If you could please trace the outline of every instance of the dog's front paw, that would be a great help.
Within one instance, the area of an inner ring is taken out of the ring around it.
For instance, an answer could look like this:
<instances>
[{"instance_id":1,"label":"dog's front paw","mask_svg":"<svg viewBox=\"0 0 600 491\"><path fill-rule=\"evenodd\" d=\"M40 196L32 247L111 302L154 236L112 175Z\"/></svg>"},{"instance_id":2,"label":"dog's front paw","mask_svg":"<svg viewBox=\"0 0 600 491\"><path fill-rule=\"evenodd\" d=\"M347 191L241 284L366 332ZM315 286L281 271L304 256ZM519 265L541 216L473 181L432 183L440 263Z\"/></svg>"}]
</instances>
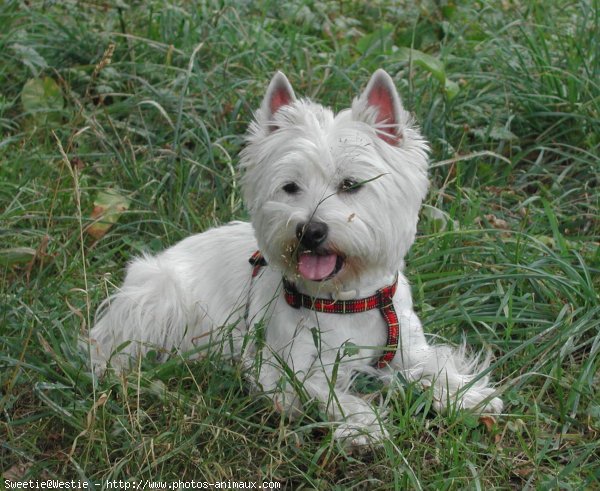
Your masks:
<instances>
[{"instance_id":1,"label":"dog's front paw","mask_svg":"<svg viewBox=\"0 0 600 491\"><path fill-rule=\"evenodd\" d=\"M481 403L475 408L482 413L498 414L502 412L504 405L503 401L499 397L495 397L490 400L486 400L482 405Z\"/></svg>"},{"instance_id":2,"label":"dog's front paw","mask_svg":"<svg viewBox=\"0 0 600 491\"><path fill-rule=\"evenodd\" d=\"M334 439L340 442L345 449L350 450L363 450L367 448L381 445L385 439L389 438L389 434L387 430L377 422L369 424L362 424L354 422L345 422L339 424L333 434Z\"/></svg>"},{"instance_id":3,"label":"dog's front paw","mask_svg":"<svg viewBox=\"0 0 600 491\"><path fill-rule=\"evenodd\" d=\"M472 410L478 413L483 413L496 414L501 413L504 405L502 400L497 397L492 397L495 390L486 386L485 388L471 388L461 393L454 398L449 398L443 397L435 400L433 406L439 412L443 412L447 410L449 405L454 404L456 408Z\"/></svg>"}]
</instances>

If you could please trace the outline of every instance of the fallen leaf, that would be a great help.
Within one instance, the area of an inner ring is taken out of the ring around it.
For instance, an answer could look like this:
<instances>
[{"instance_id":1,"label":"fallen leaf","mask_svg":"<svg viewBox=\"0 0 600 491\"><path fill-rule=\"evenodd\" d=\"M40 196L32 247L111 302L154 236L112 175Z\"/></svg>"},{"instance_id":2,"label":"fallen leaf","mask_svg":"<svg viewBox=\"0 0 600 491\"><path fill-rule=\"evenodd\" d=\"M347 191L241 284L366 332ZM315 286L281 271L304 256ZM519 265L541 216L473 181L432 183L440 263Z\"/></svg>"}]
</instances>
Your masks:
<instances>
[{"instance_id":1,"label":"fallen leaf","mask_svg":"<svg viewBox=\"0 0 600 491\"><path fill-rule=\"evenodd\" d=\"M26 264L31 262L35 259L36 255L36 250L32 248L26 247L16 247L14 248L0 249L0 265L5 266L10 266L18 264Z\"/></svg>"},{"instance_id":2,"label":"fallen leaf","mask_svg":"<svg viewBox=\"0 0 600 491\"><path fill-rule=\"evenodd\" d=\"M494 215L490 214L488 214L484 216L494 228L508 230L509 228L508 223L504 220L499 218Z\"/></svg>"},{"instance_id":3,"label":"fallen leaf","mask_svg":"<svg viewBox=\"0 0 600 491\"><path fill-rule=\"evenodd\" d=\"M81 171L85 168L85 164L84 163L79 157L76 156L71 158L70 162L72 167L76 170Z\"/></svg>"},{"instance_id":4,"label":"fallen leaf","mask_svg":"<svg viewBox=\"0 0 600 491\"><path fill-rule=\"evenodd\" d=\"M363 55L367 55L371 53L385 53L392 49L393 43L393 36L394 28L391 24L385 23L373 32L365 34L357 41L356 46L357 50Z\"/></svg>"},{"instance_id":5,"label":"fallen leaf","mask_svg":"<svg viewBox=\"0 0 600 491\"><path fill-rule=\"evenodd\" d=\"M88 413L86 418L87 428L88 430L91 426L97 409L105 405L108 400L108 393L101 393L96 401Z\"/></svg>"},{"instance_id":6,"label":"fallen leaf","mask_svg":"<svg viewBox=\"0 0 600 491\"><path fill-rule=\"evenodd\" d=\"M27 81L23 87L21 94L21 102L26 113L30 113L34 120L39 124L43 124L50 120L55 121L59 121L60 112L64 106L64 100L59 86L52 78L48 77L42 78L34 78Z\"/></svg>"},{"instance_id":7,"label":"fallen leaf","mask_svg":"<svg viewBox=\"0 0 600 491\"><path fill-rule=\"evenodd\" d=\"M524 478L530 476L535 470L536 469L532 466L523 466L519 467L513 468L513 473L518 476Z\"/></svg>"},{"instance_id":8,"label":"fallen leaf","mask_svg":"<svg viewBox=\"0 0 600 491\"><path fill-rule=\"evenodd\" d=\"M87 228L87 232L96 239L101 239L118 220L124 211L129 210L130 200L114 190L100 191L94 200L94 208L91 214L91 218L95 221Z\"/></svg>"},{"instance_id":9,"label":"fallen leaf","mask_svg":"<svg viewBox=\"0 0 600 491\"><path fill-rule=\"evenodd\" d=\"M40 243L35 252L35 256L33 260L29 262L26 268L26 274L28 283L34 265L36 261L41 261L42 265L45 258L51 257L53 256L47 253L48 245L50 240L50 236L46 234L43 237Z\"/></svg>"},{"instance_id":10,"label":"fallen leaf","mask_svg":"<svg viewBox=\"0 0 600 491\"><path fill-rule=\"evenodd\" d=\"M412 59L412 63L424 69L433 75L440 83L445 85L446 81L446 74L444 64L440 59L418 50L411 48L401 47L393 54L400 60L407 61ZM452 90L458 90L458 87L452 87Z\"/></svg>"},{"instance_id":11,"label":"fallen leaf","mask_svg":"<svg viewBox=\"0 0 600 491\"><path fill-rule=\"evenodd\" d=\"M2 473L2 478L7 481L11 481L15 482L19 481L26 476L27 472L33 465L32 463L19 463L21 464L16 464L11 467L7 470Z\"/></svg>"},{"instance_id":12,"label":"fallen leaf","mask_svg":"<svg viewBox=\"0 0 600 491\"><path fill-rule=\"evenodd\" d=\"M460 85L457 83L447 78L445 79L444 88L444 92L446 95L449 101L450 101L456 97L460 90Z\"/></svg>"},{"instance_id":13,"label":"fallen leaf","mask_svg":"<svg viewBox=\"0 0 600 491\"><path fill-rule=\"evenodd\" d=\"M484 415L479 417L479 422L485 426L488 432L492 432L496 423L496 421L494 417L488 415Z\"/></svg>"},{"instance_id":14,"label":"fallen leaf","mask_svg":"<svg viewBox=\"0 0 600 491\"><path fill-rule=\"evenodd\" d=\"M483 216L493 228L504 230L509 230L509 226L507 221L499 218L492 214L487 214ZM475 219L475 223L480 224L482 221L482 217L478 217Z\"/></svg>"}]
</instances>

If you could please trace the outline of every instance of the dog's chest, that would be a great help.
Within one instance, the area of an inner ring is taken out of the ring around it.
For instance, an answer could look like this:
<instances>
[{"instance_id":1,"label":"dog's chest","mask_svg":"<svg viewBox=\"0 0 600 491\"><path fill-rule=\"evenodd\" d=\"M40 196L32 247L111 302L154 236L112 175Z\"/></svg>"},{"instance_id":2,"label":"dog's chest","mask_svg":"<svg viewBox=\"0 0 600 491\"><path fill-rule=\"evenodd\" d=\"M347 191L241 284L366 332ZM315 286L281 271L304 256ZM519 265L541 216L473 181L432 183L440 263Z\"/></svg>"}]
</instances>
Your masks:
<instances>
[{"instance_id":1,"label":"dog's chest","mask_svg":"<svg viewBox=\"0 0 600 491\"><path fill-rule=\"evenodd\" d=\"M263 331L262 337L269 349L285 357L321 357L333 362L338 359L362 365L373 365L381 355L387 342L387 325L380 311L376 309L360 313L335 314L331 313L317 312L304 308L295 308L287 304L281 293L281 288L267 288L268 282L258 281L253 290L250 303L248 328L252 329L262 325Z\"/></svg>"},{"instance_id":2,"label":"dog's chest","mask_svg":"<svg viewBox=\"0 0 600 491\"><path fill-rule=\"evenodd\" d=\"M387 337L387 326L382 316L378 310L361 313L339 314L319 313L303 309L297 312L297 324L301 330L310 332L311 338L315 347L319 349L321 353L350 359L362 360L370 363L380 356L386 343Z\"/></svg>"}]
</instances>

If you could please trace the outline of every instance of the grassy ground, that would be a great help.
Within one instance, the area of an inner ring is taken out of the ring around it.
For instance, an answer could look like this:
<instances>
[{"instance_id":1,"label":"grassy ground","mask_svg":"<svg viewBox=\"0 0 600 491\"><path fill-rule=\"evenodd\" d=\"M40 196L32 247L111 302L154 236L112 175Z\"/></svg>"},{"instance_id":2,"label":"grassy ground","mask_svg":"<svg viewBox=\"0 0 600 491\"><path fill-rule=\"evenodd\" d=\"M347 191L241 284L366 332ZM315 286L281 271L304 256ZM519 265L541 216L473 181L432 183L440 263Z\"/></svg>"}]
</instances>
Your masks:
<instances>
[{"instance_id":1,"label":"grassy ground","mask_svg":"<svg viewBox=\"0 0 600 491\"><path fill-rule=\"evenodd\" d=\"M107 479L275 481L290 489L313 488L422 489L598 489L600 445L598 258L598 187L600 131L599 8L596 0L577 2L480 1L460 8L451 2L370 2L202 2L155 0L147 2L1 2L0 13L0 470L5 478L71 478L100 483ZM157 251L190 234L247 214L241 203L235 166L244 131L273 71L284 69L298 92L340 109L346 107L378 66L393 74L407 107L414 112L433 147L432 188L408 262L416 306L427 330L457 343L464 333L471 346L491 348L496 357L492 371L506 402L506 413L488 427L467 413L440 416L430 412L431 395L409 386L392 404L391 440L380 449L364 455L349 455L331 441L331 430L311 414L291 425L278 420L267 402L246 393L238 367L209 358L197 363L178 359L161 366L148 361L138 372L93 383L75 339L90 326L95 308L121 278L125 261L143 251ZM130 203L105 236L95 240L85 229L101 193L111 188Z\"/></svg>"}]
</instances>

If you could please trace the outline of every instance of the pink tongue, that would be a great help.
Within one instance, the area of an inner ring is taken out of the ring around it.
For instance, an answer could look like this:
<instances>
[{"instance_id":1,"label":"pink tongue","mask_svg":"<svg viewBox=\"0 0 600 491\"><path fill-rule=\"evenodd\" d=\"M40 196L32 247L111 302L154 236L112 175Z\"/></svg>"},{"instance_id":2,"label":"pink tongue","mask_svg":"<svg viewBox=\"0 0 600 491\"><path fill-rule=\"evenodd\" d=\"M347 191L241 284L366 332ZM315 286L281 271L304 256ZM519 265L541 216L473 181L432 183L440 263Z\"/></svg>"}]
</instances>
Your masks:
<instances>
[{"instance_id":1,"label":"pink tongue","mask_svg":"<svg viewBox=\"0 0 600 491\"><path fill-rule=\"evenodd\" d=\"M304 253L300 255L298 266L298 271L304 278L315 281L322 280L332 274L335 268L337 260L337 255L333 254L325 255L319 255Z\"/></svg>"}]
</instances>

